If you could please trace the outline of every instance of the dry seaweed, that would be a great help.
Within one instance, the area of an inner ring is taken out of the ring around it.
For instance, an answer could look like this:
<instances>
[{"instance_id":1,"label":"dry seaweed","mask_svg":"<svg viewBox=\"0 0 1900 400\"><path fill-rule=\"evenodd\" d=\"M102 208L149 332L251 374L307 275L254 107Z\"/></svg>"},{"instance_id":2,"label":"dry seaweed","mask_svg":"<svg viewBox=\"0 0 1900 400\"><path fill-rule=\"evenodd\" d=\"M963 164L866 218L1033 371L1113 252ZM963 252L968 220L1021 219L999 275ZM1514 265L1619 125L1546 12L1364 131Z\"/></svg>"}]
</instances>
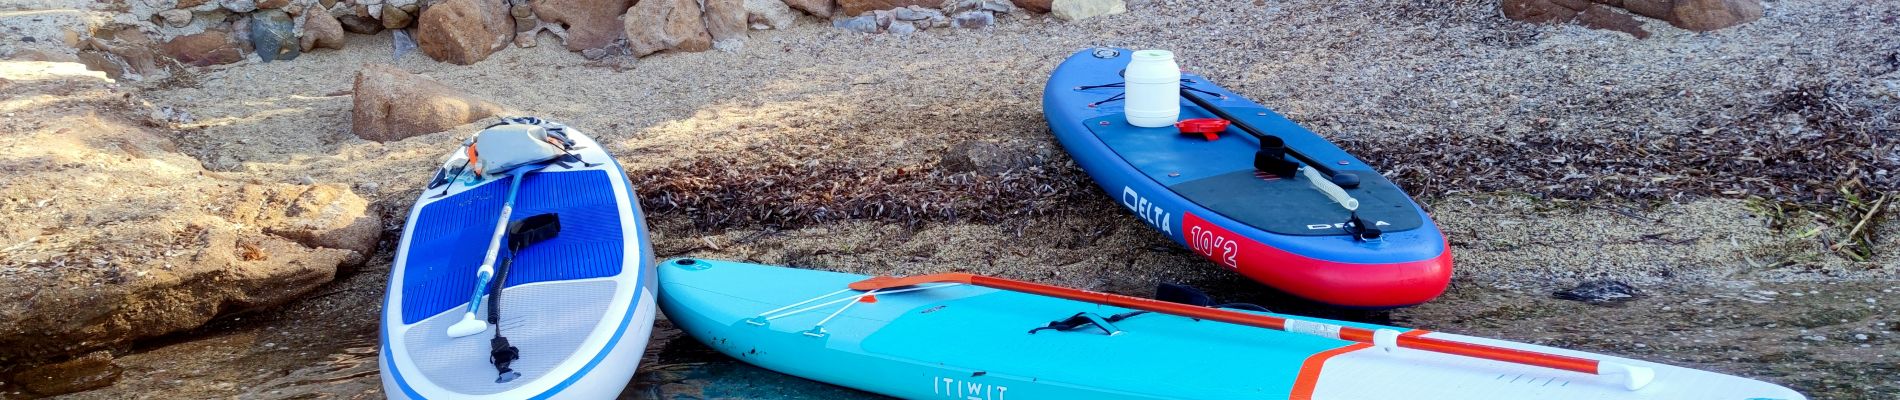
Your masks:
<instances>
[{"instance_id":1,"label":"dry seaweed","mask_svg":"<svg viewBox=\"0 0 1900 400\"><path fill-rule=\"evenodd\" d=\"M643 210L657 214L684 214L702 229L748 225L791 227L847 219L864 219L909 222L964 220L985 222L1058 213L1082 197L1099 195L1074 167L1055 168L1033 167L995 174L951 173L932 168L872 168L843 164L798 165L772 164L755 167L734 167L742 164L723 158L700 158L685 164L634 175L635 186L639 188Z\"/></svg>"}]
</instances>

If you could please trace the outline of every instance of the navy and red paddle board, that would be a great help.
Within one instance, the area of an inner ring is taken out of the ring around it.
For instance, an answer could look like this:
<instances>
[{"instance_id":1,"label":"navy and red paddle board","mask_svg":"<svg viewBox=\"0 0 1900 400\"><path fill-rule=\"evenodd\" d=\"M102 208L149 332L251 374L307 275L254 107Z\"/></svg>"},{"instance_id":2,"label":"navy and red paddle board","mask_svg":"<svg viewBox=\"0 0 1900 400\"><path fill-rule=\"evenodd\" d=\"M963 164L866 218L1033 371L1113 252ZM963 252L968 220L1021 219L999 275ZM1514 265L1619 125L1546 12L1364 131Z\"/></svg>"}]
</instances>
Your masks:
<instances>
[{"instance_id":1,"label":"navy and red paddle board","mask_svg":"<svg viewBox=\"0 0 1900 400\"><path fill-rule=\"evenodd\" d=\"M1359 185L1344 190L1360 203L1355 214L1363 224L1347 223L1354 215L1300 174L1275 175L1254 168L1259 139L1231 126L1211 141L1202 134L1183 134L1177 127L1145 128L1130 125L1122 113L1122 73L1133 51L1103 48L1082 50L1056 68L1045 87L1043 107L1052 131L1069 153L1114 199L1157 230L1221 266L1287 293L1331 305L1367 308L1389 308L1419 304L1442 294L1450 279L1452 258L1445 236L1411 197L1374 169L1322 137L1259 104L1192 74L1184 74L1182 86L1240 121L1283 139L1287 147L1319 162L1329 169L1358 178ZM1213 118L1217 115L1183 98L1181 119ZM1378 229L1376 239L1354 234L1360 225Z\"/></svg>"}]
</instances>

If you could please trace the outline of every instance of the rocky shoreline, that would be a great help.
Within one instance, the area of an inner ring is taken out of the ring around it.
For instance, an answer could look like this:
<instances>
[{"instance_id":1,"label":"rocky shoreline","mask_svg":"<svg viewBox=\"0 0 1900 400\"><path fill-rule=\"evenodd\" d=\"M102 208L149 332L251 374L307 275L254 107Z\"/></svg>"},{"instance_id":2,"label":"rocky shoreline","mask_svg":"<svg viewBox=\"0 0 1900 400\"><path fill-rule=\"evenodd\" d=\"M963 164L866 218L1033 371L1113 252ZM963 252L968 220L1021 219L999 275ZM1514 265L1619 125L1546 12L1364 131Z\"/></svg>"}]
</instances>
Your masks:
<instances>
[{"instance_id":1,"label":"rocky shoreline","mask_svg":"<svg viewBox=\"0 0 1900 400\"><path fill-rule=\"evenodd\" d=\"M1498 15L1515 1L1474 1L1429 7L1311 2L1134 1L1080 11L1060 8L1089 2L904 1L534 1L490 7L386 0L366 22L353 1L115 3L39 0L0 15L19 40L0 41L0 169L0 275L11 279L0 306L0 390L9 398L79 392L78 397L114 398L170 387L204 396L375 395L374 364L363 365L397 228L435 156L495 114L530 113L585 127L625 164L657 226L661 252L863 272L912 273L951 268L1141 295L1161 280L1211 286L1233 296L1256 295L1245 282L1204 267L1109 204L1048 137L1036 100L1044 73L1069 51L1092 46L1162 47L1193 55L1188 67L1273 106L1390 171L1443 222L1459 260L1454 293L1439 302L1391 314L1406 324L1667 360L1773 380L1833 398L1870 398L1891 388L1895 360L1851 358L1892 348L1897 225L1889 222L1900 162L1890 144L1900 130L1900 49L1893 46L1900 7L1852 2L1766 3L1759 19L1705 33L1677 28L1672 19L1637 20L1649 35L1513 22ZM1623 306L1574 304L1546 297L1585 281L1623 281L1646 295ZM1663 306L1726 317L1676 325L1650 320ZM1643 345L1592 339L1628 328L1672 335ZM1734 330L1749 344L1724 347L1676 332ZM1625 327L1566 322L1549 309L1619 324Z\"/></svg>"}]
</instances>

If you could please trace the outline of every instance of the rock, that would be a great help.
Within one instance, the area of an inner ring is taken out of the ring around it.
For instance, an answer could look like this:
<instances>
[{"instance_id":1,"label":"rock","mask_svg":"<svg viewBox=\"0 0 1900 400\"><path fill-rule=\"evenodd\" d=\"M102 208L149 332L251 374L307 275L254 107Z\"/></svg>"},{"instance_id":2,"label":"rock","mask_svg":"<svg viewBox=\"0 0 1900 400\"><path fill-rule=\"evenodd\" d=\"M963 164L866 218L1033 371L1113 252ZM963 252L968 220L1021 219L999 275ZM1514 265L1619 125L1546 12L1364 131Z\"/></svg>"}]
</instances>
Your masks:
<instances>
[{"instance_id":1,"label":"rock","mask_svg":"<svg viewBox=\"0 0 1900 400\"><path fill-rule=\"evenodd\" d=\"M918 31L918 29L914 23L910 21L895 21L886 29L889 33L901 36L907 36Z\"/></svg>"},{"instance_id":2,"label":"rock","mask_svg":"<svg viewBox=\"0 0 1900 400\"><path fill-rule=\"evenodd\" d=\"M991 13L982 11L969 11L953 15L951 21L951 26L959 28L970 29L984 28L993 25L995 16Z\"/></svg>"},{"instance_id":3,"label":"rock","mask_svg":"<svg viewBox=\"0 0 1900 400\"><path fill-rule=\"evenodd\" d=\"M1651 34L1642 28L1642 23L1630 15L1616 10L1609 6L1597 4L1589 7L1575 18L1578 23L1590 28L1617 31L1627 33L1638 39L1648 38Z\"/></svg>"},{"instance_id":4,"label":"rock","mask_svg":"<svg viewBox=\"0 0 1900 400\"><path fill-rule=\"evenodd\" d=\"M300 48L305 51L312 50L316 48L342 49L345 43L344 29L339 20L327 12L308 12L304 17L304 22L303 26L304 32L300 42Z\"/></svg>"},{"instance_id":5,"label":"rock","mask_svg":"<svg viewBox=\"0 0 1900 400\"><path fill-rule=\"evenodd\" d=\"M238 218L260 228L266 233L286 238L308 247L349 250L355 254L344 263L352 265L359 264L375 251L382 232L381 221L376 214L368 213L368 201L358 196L345 186L330 183L274 189L253 185L243 190L256 201L233 204L234 213L245 214Z\"/></svg>"},{"instance_id":6,"label":"rock","mask_svg":"<svg viewBox=\"0 0 1900 400\"><path fill-rule=\"evenodd\" d=\"M796 18L794 11L781 0L743 0L747 15L748 22L753 29L784 29L789 27L795 22Z\"/></svg>"},{"instance_id":7,"label":"rock","mask_svg":"<svg viewBox=\"0 0 1900 400\"><path fill-rule=\"evenodd\" d=\"M373 35L381 32L384 28L380 21L352 14L338 17L337 20L344 30L351 33Z\"/></svg>"},{"instance_id":8,"label":"rock","mask_svg":"<svg viewBox=\"0 0 1900 400\"><path fill-rule=\"evenodd\" d=\"M220 316L272 307L300 297L330 281L351 251L305 247L230 216L245 179L203 169L204 161L181 153L173 132L158 130L148 118L160 110L126 95L126 90L98 75L69 72L23 77L33 62L18 61L0 69L0 81L14 82L0 89L0 99L23 99L58 93L59 101L15 105L6 111L25 121L59 121L41 126L17 125L6 134L15 141L0 156L0 165L20 166L9 173L5 196L14 206L0 208L0 220L8 221L0 236L6 243L32 243L10 248L0 260L10 285L0 285L0 298L22 300L0 302L0 359L19 367L104 350L130 347L135 341L192 330ZM15 398L26 381L40 380L73 388L91 387L110 380L111 372L96 358L77 368L58 367L74 374L39 374L47 379L10 375L7 398ZM60 156L88 162L58 162ZM293 185L267 184L281 189Z\"/></svg>"},{"instance_id":9,"label":"rock","mask_svg":"<svg viewBox=\"0 0 1900 400\"><path fill-rule=\"evenodd\" d=\"M872 15L863 15L857 17L833 20L833 27L856 32L874 34L880 32L876 17Z\"/></svg>"},{"instance_id":10,"label":"rock","mask_svg":"<svg viewBox=\"0 0 1900 400\"><path fill-rule=\"evenodd\" d=\"M1676 0L1672 9L1674 18L1669 21L1674 25L1684 29L1705 32L1729 27L1760 19L1764 14L1764 9L1759 0Z\"/></svg>"},{"instance_id":11,"label":"rock","mask_svg":"<svg viewBox=\"0 0 1900 400\"><path fill-rule=\"evenodd\" d=\"M983 174L996 174L1014 170L1024 169L1041 165L1047 156L1029 149L1007 147L995 143L983 141L966 141L954 145L940 158L939 167L951 172L975 172Z\"/></svg>"},{"instance_id":12,"label":"rock","mask_svg":"<svg viewBox=\"0 0 1900 400\"><path fill-rule=\"evenodd\" d=\"M638 2L627 12L623 25L631 54L638 57L666 50L674 50L691 52L704 51L712 49L712 38L705 25L698 0L647 0Z\"/></svg>"},{"instance_id":13,"label":"rock","mask_svg":"<svg viewBox=\"0 0 1900 400\"><path fill-rule=\"evenodd\" d=\"M109 386L118 380L122 373L122 368L113 363L114 357L107 351L99 351L69 360L53 364L40 366L14 374L11 379L35 394L43 396L52 396L101 388Z\"/></svg>"},{"instance_id":14,"label":"rock","mask_svg":"<svg viewBox=\"0 0 1900 400\"><path fill-rule=\"evenodd\" d=\"M261 9L283 9L291 4L291 0L256 0L256 8Z\"/></svg>"},{"instance_id":15,"label":"rock","mask_svg":"<svg viewBox=\"0 0 1900 400\"><path fill-rule=\"evenodd\" d=\"M534 17L542 21L564 24L563 32L565 47L571 51L581 51L589 49L599 49L611 46L626 35L619 17L634 3L630 0L533 0L528 3Z\"/></svg>"},{"instance_id":16,"label":"rock","mask_svg":"<svg viewBox=\"0 0 1900 400\"><path fill-rule=\"evenodd\" d=\"M134 80L157 79L166 77L170 74L159 62L159 55L153 51L155 47L146 34L135 28L127 28L116 31L99 34L88 40L84 49L77 54L78 61L95 70L104 71L112 79Z\"/></svg>"},{"instance_id":17,"label":"rock","mask_svg":"<svg viewBox=\"0 0 1900 400\"><path fill-rule=\"evenodd\" d=\"M174 8L177 9L192 9L208 3L211 0L178 0Z\"/></svg>"},{"instance_id":18,"label":"rock","mask_svg":"<svg viewBox=\"0 0 1900 400\"><path fill-rule=\"evenodd\" d=\"M739 42L747 38L748 27L747 20L747 13L744 0L704 0L704 17L707 30L714 42Z\"/></svg>"},{"instance_id":19,"label":"rock","mask_svg":"<svg viewBox=\"0 0 1900 400\"><path fill-rule=\"evenodd\" d=\"M357 74L353 85L352 132L363 139L380 142L395 141L414 136L442 131L493 116L506 111L500 105L472 96L429 79L386 65L366 65Z\"/></svg>"},{"instance_id":20,"label":"rock","mask_svg":"<svg viewBox=\"0 0 1900 400\"><path fill-rule=\"evenodd\" d=\"M1641 293L1636 288L1620 281L1606 280L1584 282L1573 288L1556 292L1551 295L1555 298L1565 300L1579 301L1594 304L1601 304L1618 303L1636 298Z\"/></svg>"},{"instance_id":21,"label":"rock","mask_svg":"<svg viewBox=\"0 0 1900 400\"><path fill-rule=\"evenodd\" d=\"M1126 3L1122 0L1054 0L1051 4L1051 15L1067 21L1077 21L1098 16L1126 13Z\"/></svg>"},{"instance_id":22,"label":"rock","mask_svg":"<svg viewBox=\"0 0 1900 400\"><path fill-rule=\"evenodd\" d=\"M201 33L176 37L160 46L161 51L167 56L183 64L193 66L205 66L234 63L244 60L244 55L228 32L213 30L208 30Z\"/></svg>"},{"instance_id":23,"label":"rock","mask_svg":"<svg viewBox=\"0 0 1900 400\"><path fill-rule=\"evenodd\" d=\"M1570 21L1576 17L1580 10L1561 5L1551 0L1504 0L1501 4L1502 12L1508 18L1520 21L1536 23L1560 23Z\"/></svg>"},{"instance_id":24,"label":"rock","mask_svg":"<svg viewBox=\"0 0 1900 400\"><path fill-rule=\"evenodd\" d=\"M294 23L285 11L277 9L269 9L253 13L251 18L249 34L254 51L265 62L277 60L293 60L301 54L301 47L293 33Z\"/></svg>"},{"instance_id":25,"label":"rock","mask_svg":"<svg viewBox=\"0 0 1900 400\"><path fill-rule=\"evenodd\" d=\"M189 25L192 20L193 14L188 10L175 9L158 12L156 15L164 25L175 28Z\"/></svg>"},{"instance_id":26,"label":"rock","mask_svg":"<svg viewBox=\"0 0 1900 400\"><path fill-rule=\"evenodd\" d=\"M1635 14L1667 21L1673 19L1676 0L1624 0L1622 7Z\"/></svg>"},{"instance_id":27,"label":"rock","mask_svg":"<svg viewBox=\"0 0 1900 400\"><path fill-rule=\"evenodd\" d=\"M945 17L943 11L919 6L910 6L908 7L891 10L895 19L902 21L923 21L939 19Z\"/></svg>"},{"instance_id":28,"label":"rock","mask_svg":"<svg viewBox=\"0 0 1900 400\"><path fill-rule=\"evenodd\" d=\"M838 8L835 0L784 0L784 3L791 8L799 10L820 18L830 18Z\"/></svg>"},{"instance_id":29,"label":"rock","mask_svg":"<svg viewBox=\"0 0 1900 400\"><path fill-rule=\"evenodd\" d=\"M507 46L514 35L513 20L502 7L497 6L494 0L446 0L425 10L418 24L416 42L421 52L436 60L461 65L468 65L483 60L489 55Z\"/></svg>"},{"instance_id":30,"label":"rock","mask_svg":"<svg viewBox=\"0 0 1900 400\"><path fill-rule=\"evenodd\" d=\"M227 10L238 13L248 13L257 9L257 4L255 0L219 0L219 6Z\"/></svg>"},{"instance_id":31,"label":"rock","mask_svg":"<svg viewBox=\"0 0 1900 400\"><path fill-rule=\"evenodd\" d=\"M932 7L940 5L944 0L837 0L837 4L842 10L843 15L854 16L877 10L886 10L911 6L928 6Z\"/></svg>"},{"instance_id":32,"label":"rock","mask_svg":"<svg viewBox=\"0 0 1900 400\"><path fill-rule=\"evenodd\" d=\"M1052 0L1013 0L1014 4L1018 7L1032 12L1041 13L1046 13L1052 11Z\"/></svg>"},{"instance_id":33,"label":"rock","mask_svg":"<svg viewBox=\"0 0 1900 400\"><path fill-rule=\"evenodd\" d=\"M372 8L372 10L380 10L380 20L383 27L387 29L401 29L407 27L414 22L414 18L410 13L398 8L385 5L381 7Z\"/></svg>"},{"instance_id":34,"label":"rock","mask_svg":"<svg viewBox=\"0 0 1900 400\"><path fill-rule=\"evenodd\" d=\"M994 13L1009 13L1015 11L1016 7L1007 0L945 0L940 7L943 12L951 14L956 14L968 11L986 11ZM922 8L913 6L912 8Z\"/></svg>"},{"instance_id":35,"label":"rock","mask_svg":"<svg viewBox=\"0 0 1900 400\"><path fill-rule=\"evenodd\" d=\"M888 27L895 19L895 13L891 10L875 10L869 13L874 19L880 28Z\"/></svg>"}]
</instances>

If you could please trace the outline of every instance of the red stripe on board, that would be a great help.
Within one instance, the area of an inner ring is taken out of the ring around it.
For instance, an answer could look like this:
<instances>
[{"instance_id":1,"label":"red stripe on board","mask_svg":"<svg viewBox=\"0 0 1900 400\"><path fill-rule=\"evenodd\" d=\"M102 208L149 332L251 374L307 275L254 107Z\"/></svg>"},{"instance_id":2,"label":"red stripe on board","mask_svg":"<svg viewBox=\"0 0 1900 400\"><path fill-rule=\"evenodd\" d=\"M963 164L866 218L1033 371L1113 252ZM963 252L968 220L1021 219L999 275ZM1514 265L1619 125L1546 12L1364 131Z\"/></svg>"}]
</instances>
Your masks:
<instances>
[{"instance_id":1,"label":"red stripe on board","mask_svg":"<svg viewBox=\"0 0 1900 400\"><path fill-rule=\"evenodd\" d=\"M1371 347L1372 345L1364 343L1356 343L1316 354L1304 360L1297 377L1290 396L1290 400L1311 400L1325 362L1331 358L1343 354ZM1415 329L1402 334L1401 337L1413 337L1423 335L1431 331L1421 329Z\"/></svg>"}]
</instances>

